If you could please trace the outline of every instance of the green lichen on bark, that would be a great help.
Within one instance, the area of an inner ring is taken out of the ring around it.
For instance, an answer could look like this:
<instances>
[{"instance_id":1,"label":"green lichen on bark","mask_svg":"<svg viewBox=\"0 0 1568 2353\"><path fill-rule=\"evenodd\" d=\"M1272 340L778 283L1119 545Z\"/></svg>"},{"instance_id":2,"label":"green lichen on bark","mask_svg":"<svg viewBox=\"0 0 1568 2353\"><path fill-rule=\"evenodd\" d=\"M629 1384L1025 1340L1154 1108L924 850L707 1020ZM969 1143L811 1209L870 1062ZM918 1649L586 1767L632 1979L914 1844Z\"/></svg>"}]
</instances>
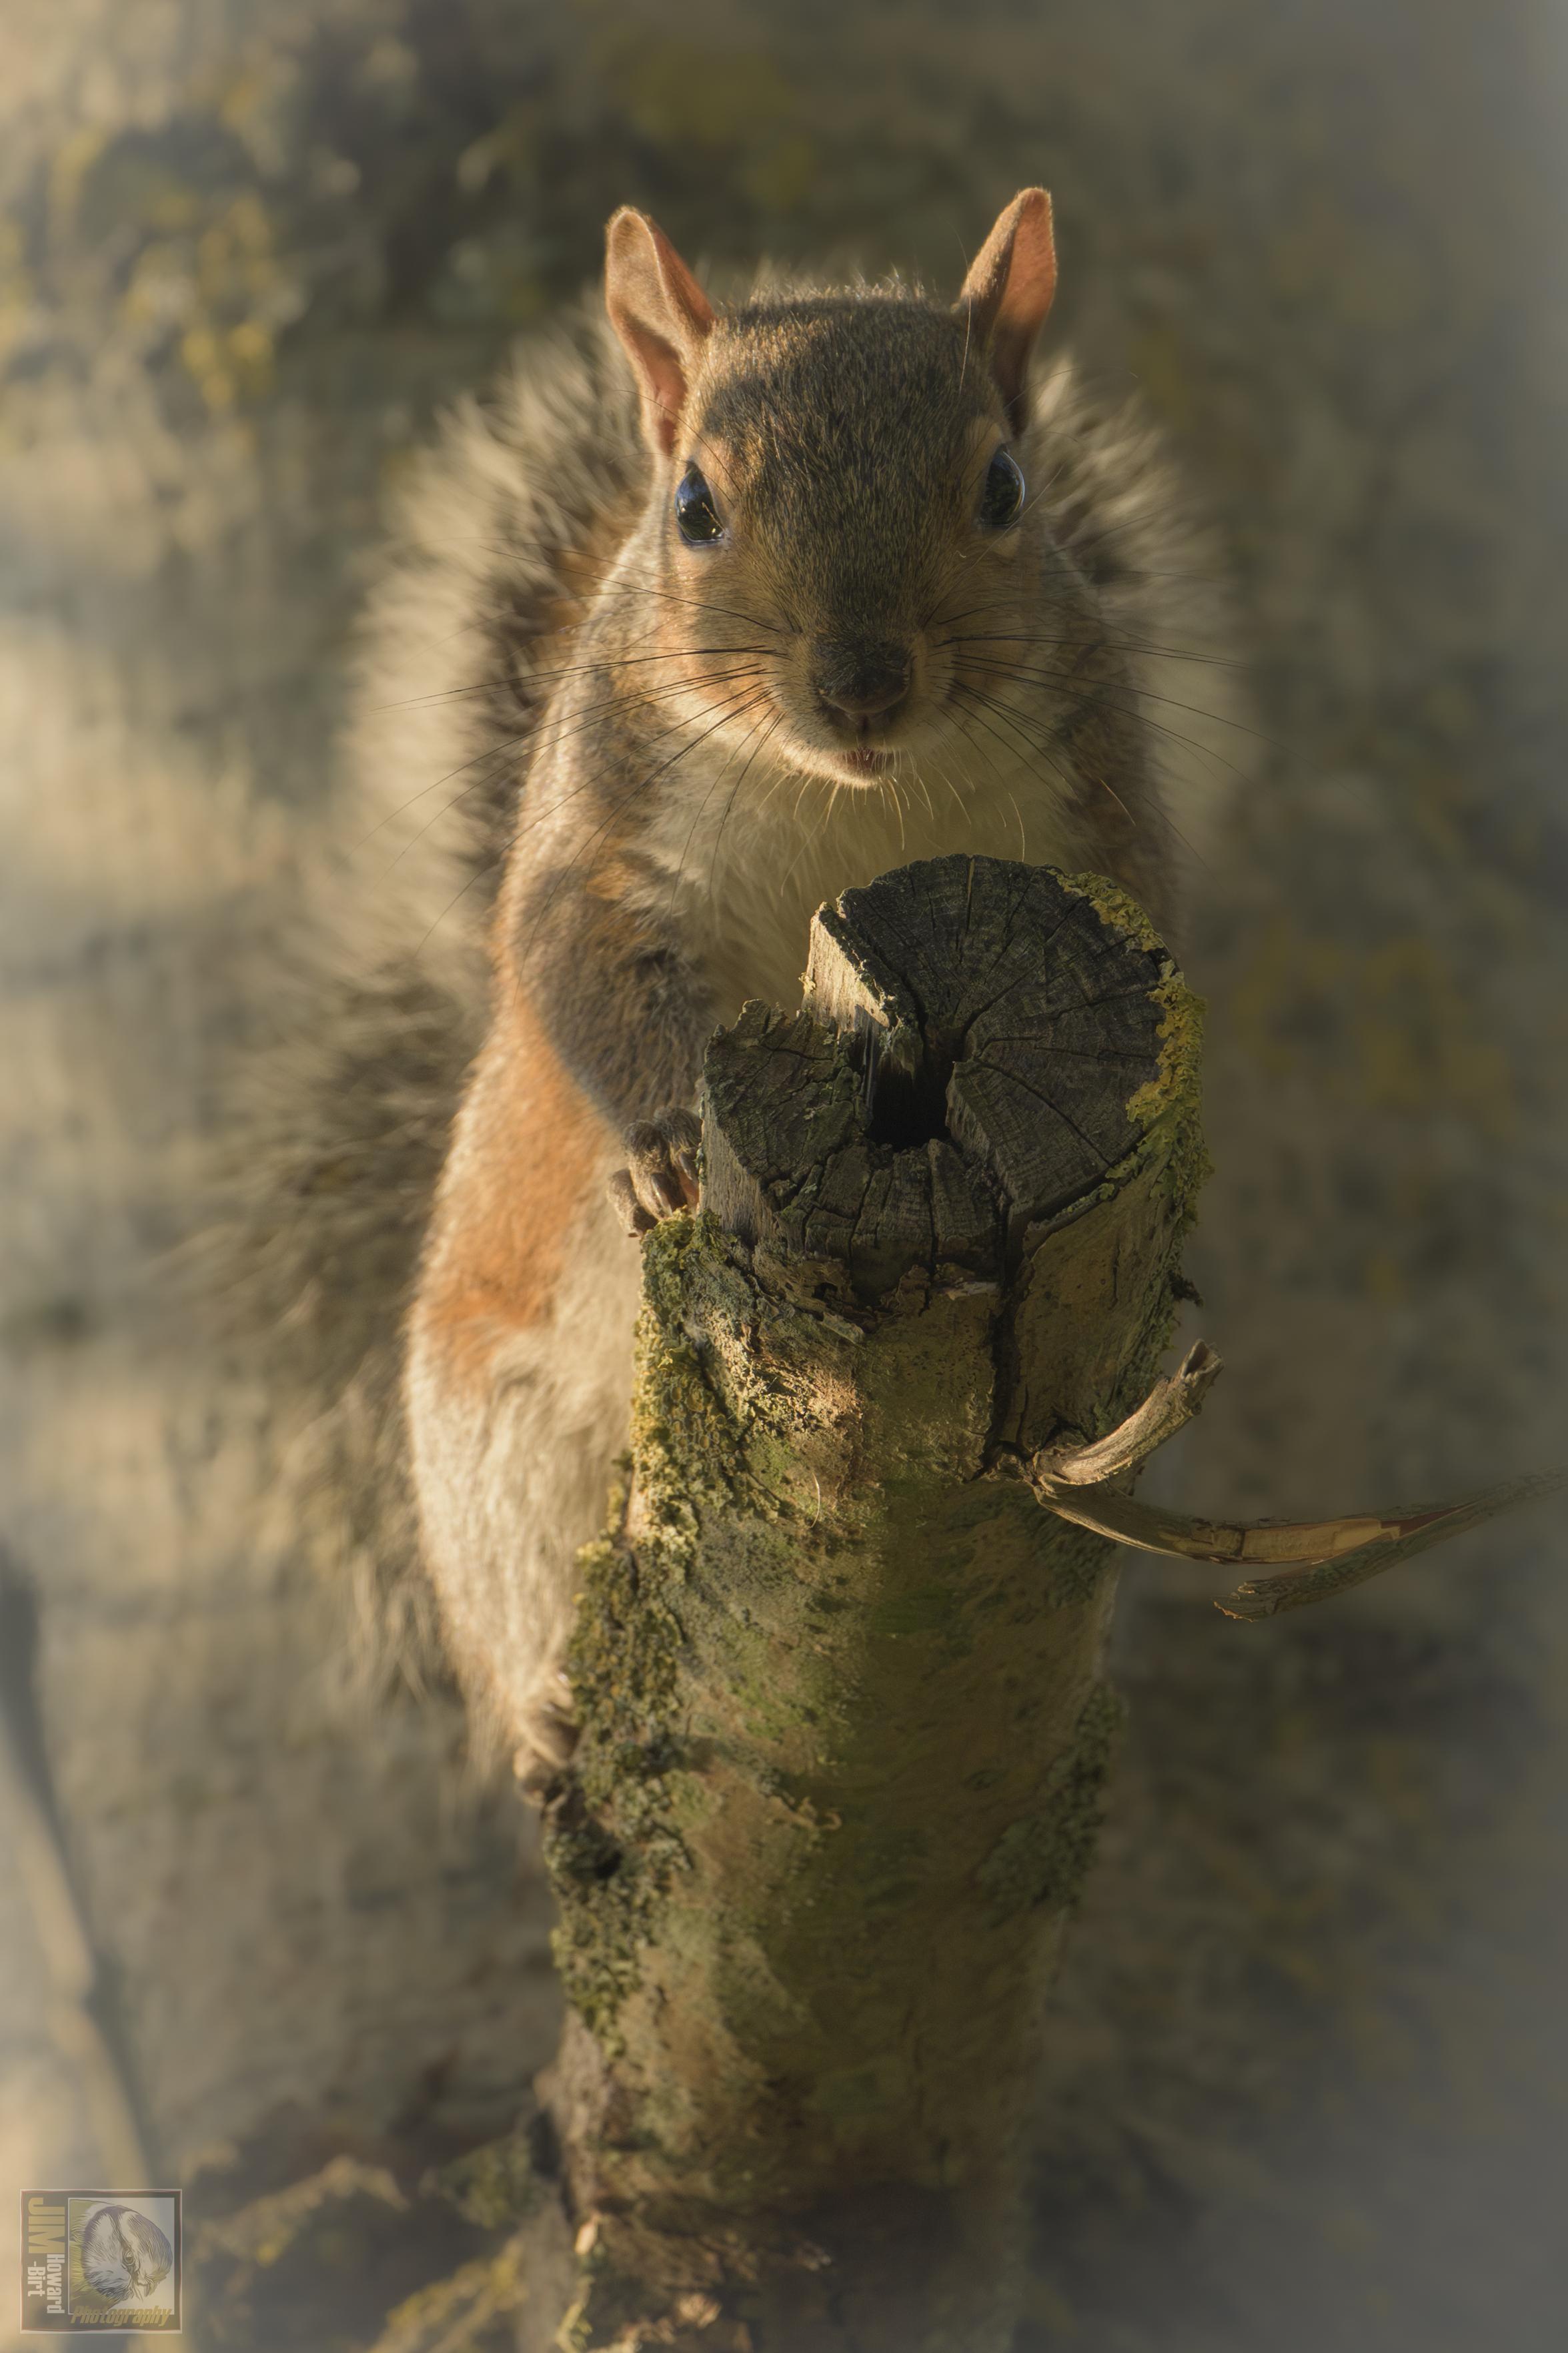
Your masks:
<instances>
[{"instance_id":1,"label":"green lichen on bark","mask_svg":"<svg viewBox=\"0 0 1568 2353\"><path fill-rule=\"evenodd\" d=\"M552 1943L567 1997L608 2054L616 2051L616 2013L637 1975L637 1952L654 1929L658 1895L681 1858L662 1788L668 1704L673 1690L668 1622L656 1599L647 1594L643 1567L617 1535L585 1548L579 1559L584 1585L569 1667L584 1728L574 1779L544 1820L544 1850L562 1915ZM614 1792L613 1819L606 1819L605 1799Z\"/></svg>"},{"instance_id":2,"label":"green lichen on bark","mask_svg":"<svg viewBox=\"0 0 1568 2353\"><path fill-rule=\"evenodd\" d=\"M715 1244L712 1225L685 1216L668 1220L648 1238L644 1253L645 1302L637 1332L632 1476L642 1527L635 1548L628 1536L626 1497L618 1525L579 1555L581 1594L566 1666L583 1727L571 1785L545 1817L544 1847L562 1909L553 1948L570 2000L608 2052L617 2049L616 2016L637 1976L637 1953L655 1931L660 1897L684 1858L668 1797L681 1628L669 1603L692 1558L701 1509L729 1502L737 1434L709 1387L681 1326L679 1303L687 1255Z\"/></svg>"},{"instance_id":3,"label":"green lichen on bark","mask_svg":"<svg viewBox=\"0 0 1568 2353\"><path fill-rule=\"evenodd\" d=\"M644 1298L637 1335L630 1486L613 1530L579 1554L580 1599L566 1664L582 1729L569 1786L547 1812L543 1838L563 1914L553 1947L570 2000L607 2052L619 2052L618 2011L638 1981L638 1954L657 1933L672 1875L687 1865L680 1824L682 1744L678 1735L683 1591L699 1554L704 1524L733 1517L742 1494L750 1520L785 1519L803 1507L797 1454L790 1445L788 1326L811 1323L787 1301L775 1304L755 1292L731 1240L710 1216L683 1214L666 1220L644 1242ZM731 1662L736 1701L805 1721L811 1701L769 1677L765 1657L748 1663L742 1640ZM763 1322L785 1338L773 1348L766 1378L746 1354L742 1335ZM730 1377L722 1395L689 1332L704 1317L707 1356L722 1346Z\"/></svg>"},{"instance_id":4,"label":"green lichen on bark","mask_svg":"<svg viewBox=\"0 0 1568 2353\"><path fill-rule=\"evenodd\" d=\"M1188 987L1145 912L1120 887L1100 875L1080 874L1062 878L1068 889L1089 901L1104 924L1163 963L1162 976L1151 995L1161 1009L1159 1075L1128 1099L1127 1117L1147 1134L1163 1123L1173 1131L1166 1153L1167 1179L1173 1199L1183 1205L1183 1230L1191 1227L1197 1196L1213 1169L1201 1131L1202 1066L1205 1002ZM1110 1182L1125 1181L1117 1170Z\"/></svg>"},{"instance_id":5,"label":"green lichen on bark","mask_svg":"<svg viewBox=\"0 0 1568 2353\"><path fill-rule=\"evenodd\" d=\"M723 1238L710 1218L685 1214L665 1220L643 1245L644 1301L637 1327L632 1439L635 1485L647 1527L657 1538L665 1577L678 1581L693 1555L699 1515L706 1509L724 1509L732 1500L738 1435L733 1418L721 1405L706 1377L686 1327L684 1306L692 1271L688 1263L723 1251Z\"/></svg>"},{"instance_id":6,"label":"green lichen on bark","mask_svg":"<svg viewBox=\"0 0 1568 2353\"><path fill-rule=\"evenodd\" d=\"M1062 872L1058 878L1069 893L1089 901L1103 923L1141 951L1168 960L1168 951L1145 910L1123 888L1106 876L1089 871L1070 875Z\"/></svg>"}]
</instances>

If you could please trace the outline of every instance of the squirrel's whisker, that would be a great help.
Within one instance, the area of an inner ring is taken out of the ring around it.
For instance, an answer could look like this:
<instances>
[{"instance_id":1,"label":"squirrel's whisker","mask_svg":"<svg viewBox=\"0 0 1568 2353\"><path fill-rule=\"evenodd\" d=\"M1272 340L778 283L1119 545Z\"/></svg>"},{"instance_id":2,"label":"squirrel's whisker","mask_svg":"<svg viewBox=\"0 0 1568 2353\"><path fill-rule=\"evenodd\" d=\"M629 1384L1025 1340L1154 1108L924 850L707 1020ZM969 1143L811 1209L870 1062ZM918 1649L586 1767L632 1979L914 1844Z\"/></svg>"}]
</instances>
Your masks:
<instances>
[{"instance_id":1,"label":"squirrel's whisker","mask_svg":"<svg viewBox=\"0 0 1568 2353\"><path fill-rule=\"evenodd\" d=\"M968 686L964 690L1012 726L1060 776L1061 772L1051 750L1030 734L1027 721L1011 707ZM1138 820L1102 774L1096 771L1089 779L1121 808L1131 831L1137 829ZM1198 863L1206 863L1199 850L1192 844L1169 810L1164 813L1167 826ZM1179 733L1175 739L1189 744L1190 748L1203 754L1207 748ZM1158 728L1158 723L1142 721L1143 724ZM1173 734L1175 731L1162 729L1163 733Z\"/></svg>"},{"instance_id":2,"label":"squirrel's whisker","mask_svg":"<svg viewBox=\"0 0 1568 2353\"><path fill-rule=\"evenodd\" d=\"M1044 760L1071 794L1071 779L1052 748L1037 740L1009 708L993 697L957 680L954 686L1005 723L1010 724L1034 755ZM1106 792L1128 818L1129 827L1135 829L1136 822L1116 792L1098 775L1089 779ZM1004 735L976 711L974 718L1005 749L1009 748Z\"/></svg>"},{"instance_id":3,"label":"squirrel's whisker","mask_svg":"<svg viewBox=\"0 0 1568 2353\"><path fill-rule=\"evenodd\" d=\"M673 908L684 873L686 861L701 819L715 792L741 751L751 744L762 723L760 720L746 733L740 744L733 747L716 772L700 803L688 831L671 889L669 904ZM764 709L769 699L761 689L753 701L763 702ZM731 716L742 717L749 706L743 703Z\"/></svg>"},{"instance_id":4,"label":"squirrel's whisker","mask_svg":"<svg viewBox=\"0 0 1568 2353\"><path fill-rule=\"evenodd\" d=\"M689 658L710 655L735 656L745 655L765 656L773 650L767 647L738 645L686 647L678 643L639 655L608 657L599 661L576 664L548 670L527 670L516 682L520 687L558 681L574 677L667 660L675 655ZM367 705L368 710L378 712L413 708L505 691L504 682L489 680L390 702Z\"/></svg>"},{"instance_id":5,"label":"squirrel's whisker","mask_svg":"<svg viewBox=\"0 0 1568 2353\"><path fill-rule=\"evenodd\" d=\"M727 801L715 835L710 867L709 898L713 899L719 853L724 832L740 790L758 753L763 750L784 723L784 715L782 710L776 710L762 734L760 742L755 744L739 775Z\"/></svg>"},{"instance_id":6,"label":"squirrel's whisker","mask_svg":"<svg viewBox=\"0 0 1568 2353\"><path fill-rule=\"evenodd\" d=\"M444 784L472 768L534 744L550 722L547 709L531 725L480 753L437 779L395 807L356 845L362 847L397 816ZM647 705L673 695L753 672L750 670L738 670L692 681L684 681L662 689L638 689L595 706L594 715L601 716L614 708ZM454 807L489 780L480 778L449 801L438 815ZM566 740L576 729L564 729L556 740ZM414 842L409 842L390 863L395 865ZM415 841L421 839L427 827L414 837ZM582 724L590 723L588 715L583 715Z\"/></svg>"},{"instance_id":7,"label":"squirrel's whisker","mask_svg":"<svg viewBox=\"0 0 1568 2353\"><path fill-rule=\"evenodd\" d=\"M970 664L981 675L1005 681L1042 681L1050 686L1051 691L1071 702L1114 712L1142 727L1180 744L1238 778L1246 773L1210 745L1165 723L1152 718L1136 705L1143 699L1172 702L1173 698L1152 694L1141 687L1122 687L1109 681L1091 690L1077 685L1072 672L1024 671L1015 669ZM1197 706L1179 702L1174 705L1203 718L1218 717ZM1113 693L1131 697L1131 705L1109 700ZM1256 736L1258 731L1243 728L1243 732Z\"/></svg>"},{"instance_id":8,"label":"squirrel's whisker","mask_svg":"<svg viewBox=\"0 0 1568 2353\"><path fill-rule=\"evenodd\" d=\"M363 847L402 812L452 778L484 762L521 749L536 740L549 723L549 705L545 703L527 725L436 778L389 809L367 833L358 838L355 847ZM668 694L679 693L685 687L716 682L710 676L693 681L684 681L662 690L635 690L622 697L612 698L596 708L600 712L616 707L617 703L652 702ZM398 706L384 704L368 706L379 713ZM584 670L599 667L586 664Z\"/></svg>"},{"instance_id":9,"label":"squirrel's whisker","mask_svg":"<svg viewBox=\"0 0 1568 2353\"><path fill-rule=\"evenodd\" d=\"M773 699L764 692L759 697L763 712L721 765L704 796L687 836L672 888L670 905L674 902L697 830L716 790L742 750L746 754L722 812L710 857L708 895L712 896L718 852L725 824L736 796L759 751L782 722L783 714L774 705L771 719L768 711Z\"/></svg>"},{"instance_id":10,"label":"squirrel's whisker","mask_svg":"<svg viewBox=\"0 0 1568 2353\"><path fill-rule=\"evenodd\" d=\"M410 952L407 961L411 965L416 965L422 953L440 925L476 885L505 862L505 852L501 851L480 864L449 900Z\"/></svg>"},{"instance_id":11,"label":"squirrel's whisker","mask_svg":"<svg viewBox=\"0 0 1568 2353\"><path fill-rule=\"evenodd\" d=\"M1098 642L1114 647L1118 650L1237 670L1244 667L1239 661L1197 650L1161 645L1108 633L1093 641L1081 635L1044 636L1025 632L982 632L956 631L945 638L933 640L933 646L942 649L970 644L1012 644L1055 647Z\"/></svg>"},{"instance_id":12,"label":"squirrel's whisker","mask_svg":"<svg viewBox=\"0 0 1568 2353\"><path fill-rule=\"evenodd\" d=\"M637 779L616 800L610 812L583 847L559 872L519 954L520 966L527 961L541 925L562 890L588 852L595 849L614 823L635 798L669 771L735 713L733 705L743 706L748 694L756 691L749 690L728 698L717 719L660 765ZM708 718L715 707L710 705L701 717Z\"/></svg>"},{"instance_id":13,"label":"squirrel's whisker","mask_svg":"<svg viewBox=\"0 0 1568 2353\"><path fill-rule=\"evenodd\" d=\"M1049 648L1110 646L1120 651L1142 654L1158 659L1184 660L1217 668L1236 665L1179 649L1148 645L1136 640L1103 637L1097 640L1069 636L1048 637L1010 632L963 633L942 641L944 647L971 645L1038 647ZM1265 740L1260 731L1232 721L1238 729Z\"/></svg>"}]
</instances>

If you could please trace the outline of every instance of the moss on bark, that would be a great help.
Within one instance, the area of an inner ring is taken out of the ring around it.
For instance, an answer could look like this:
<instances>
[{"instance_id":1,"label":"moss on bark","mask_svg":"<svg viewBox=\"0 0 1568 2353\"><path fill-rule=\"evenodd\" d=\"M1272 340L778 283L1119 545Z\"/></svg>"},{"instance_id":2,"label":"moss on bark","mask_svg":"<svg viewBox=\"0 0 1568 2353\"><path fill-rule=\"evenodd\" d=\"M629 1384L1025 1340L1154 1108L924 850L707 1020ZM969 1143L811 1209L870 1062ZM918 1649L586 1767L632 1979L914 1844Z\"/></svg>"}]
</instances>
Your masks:
<instances>
[{"instance_id":1,"label":"moss on bark","mask_svg":"<svg viewBox=\"0 0 1568 2353\"><path fill-rule=\"evenodd\" d=\"M767 1228L768 1200L800 1196L765 1170L731 1193L752 1204L743 1234L707 1212L670 1219L647 1241L631 1481L618 1529L589 1553L572 1664L583 1742L546 1832L562 1908L561 1958L576 2020L554 2086L584 2273L567 2337L583 2348L686 2343L721 2353L1000 2353L1016 2314L1016 2200L1047 1985L1092 1854L1121 1709L1099 1672L1116 1582L1110 1546L1043 1512L1008 1469L1015 1451L1068 1430L1097 1436L1147 1389L1171 1329L1181 1240L1204 1165L1196 1113L1198 1010L1135 909L1110 891L956 860L868 913L850 893L836 913L844 938L861 922L886 966L889 928L963 892L963 958L1017 1004L1005 957L1052 987L1050 949L1086 895L1111 937L1110 955L1072 932L1108 1010L1100 1129L1124 1145L1080 1196L1047 1207L992 1192L993 1256L944 1257L926 1143L881 1144L858 997L813 1060L804 1129L819 1154L859 1154L863 1202L918 1201L897 1279L868 1297L865 1268L886 1263L889 1229L845 1220L840 1254L809 1256ZM709 1145L743 1160L768 1124L755 1023L717 1041L709 1067ZM979 1125L980 1083L963 1078L968 1044L950 1019L943 1050L971 1107L963 1156L970 1173L1018 1151ZM1040 1015L1028 1083L1093 1033L1067 990L1064 1050ZM921 1072L902 1042L904 1103Z\"/></svg>"}]
</instances>

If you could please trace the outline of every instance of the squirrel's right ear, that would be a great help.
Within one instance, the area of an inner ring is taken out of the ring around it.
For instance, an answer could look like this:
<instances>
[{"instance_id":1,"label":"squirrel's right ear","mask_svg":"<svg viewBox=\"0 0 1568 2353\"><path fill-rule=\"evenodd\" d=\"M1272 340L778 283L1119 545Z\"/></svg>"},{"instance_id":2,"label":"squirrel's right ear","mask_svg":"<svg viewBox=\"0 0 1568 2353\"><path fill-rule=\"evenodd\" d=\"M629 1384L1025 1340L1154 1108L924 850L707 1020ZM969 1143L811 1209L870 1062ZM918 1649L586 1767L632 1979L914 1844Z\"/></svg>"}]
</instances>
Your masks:
<instances>
[{"instance_id":1,"label":"squirrel's right ear","mask_svg":"<svg viewBox=\"0 0 1568 2353\"><path fill-rule=\"evenodd\" d=\"M667 456L674 449L678 426L698 353L715 320L712 307L668 239L649 217L626 206L613 215L607 228L605 296L607 312L636 371L642 395L645 429L654 447Z\"/></svg>"},{"instance_id":2,"label":"squirrel's right ear","mask_svg":"<svg viewBox=\"0 0 1568 2353\"><path fill-rule=\"evenodd\" d=\"M989 346L992 365L1016 430L1024 422L1024 391L1030 353L1054 297L1057 271L1050 196L1041 188L1022 190L998 218L966 276L957 308L967 311L973 341Z\"/></svg>"}]
</instances>

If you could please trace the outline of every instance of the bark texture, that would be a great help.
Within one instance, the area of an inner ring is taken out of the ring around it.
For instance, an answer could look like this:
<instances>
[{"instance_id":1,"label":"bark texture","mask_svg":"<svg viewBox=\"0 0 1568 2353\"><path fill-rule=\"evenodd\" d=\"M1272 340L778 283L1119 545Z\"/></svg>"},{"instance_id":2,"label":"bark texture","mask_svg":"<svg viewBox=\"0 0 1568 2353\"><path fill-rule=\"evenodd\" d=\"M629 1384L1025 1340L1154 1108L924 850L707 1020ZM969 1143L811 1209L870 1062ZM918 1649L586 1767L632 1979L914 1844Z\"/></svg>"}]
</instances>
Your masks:
<instances>
[{"instance_id":1,"label":"bark texture","mask_svg":"<svg viewBox=\"0 0 1568 2353\"><path fill-rule=\"evenodd\" d=\"M704 1078L704 1207L648 1237L631 1473L615 1532L589 1556L573 1665L584 1738L547 1826L572 2020L551 2087L581 2273L562 2341L585 2348L662 2344L747 2353L1002 2353L1017 2316L1020 2171L1050 1974L1094 1845L1121 1709L1100 1668L1117 1575L1111 1545L1045 1512L1012 1466L1047 1444L1099 1439L1143 1398L1171 1332L1182 1239L1205 1166L1197 1118L1197 1009L1141 911L1100 881L962 857L906 868L817 915L801 1011L752 1006L710 1049Z\"/></svg>"}]
</instances>

